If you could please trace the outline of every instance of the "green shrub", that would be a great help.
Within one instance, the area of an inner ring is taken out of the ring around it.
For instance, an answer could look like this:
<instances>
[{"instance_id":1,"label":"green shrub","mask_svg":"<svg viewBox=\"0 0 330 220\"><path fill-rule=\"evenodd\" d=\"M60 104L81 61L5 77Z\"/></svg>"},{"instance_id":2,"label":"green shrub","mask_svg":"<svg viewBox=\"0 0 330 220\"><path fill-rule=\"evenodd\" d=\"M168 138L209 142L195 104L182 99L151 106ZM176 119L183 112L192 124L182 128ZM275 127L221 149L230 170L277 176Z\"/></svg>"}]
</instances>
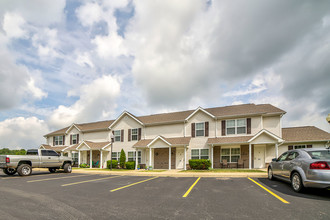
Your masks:
<instances>
[{"instance_id":1,"label":"green shrub","mask_svg":"<svg viewBox=\"0 0 330 220\"><path fill-rule=\"evenodd\" d=\"M211 161L207 159L190 159L189 161L189 165L191 169L200 170L206 170L210 168L211 166Z\"/></svg>"},{"instance_id":2,"label":"green shrub","mask_svg":"<svg viewBox=\"0 0 330 220\"><path fill-rule=\"evenodd\" d=\"M112 160L112 168L117 168L118 164L118 161L116 160ZM111 160L108 160L107 163L107 168L111 169L110 168Z\"/></svg>"},{"instance_id":3,"label":"green shrub","mask_svg":"<svg viewBox=\"0 0 330 220\"><path fill-rule=\"evenodd\" d=\"M121 150L120 159L120 166L121 168L125 168L126 156L126 155L123 149Z\"/></svg>"},{"instance_id":4,"label":"green shrub","mask_svg":"<svg viewBox=\"0 0 330 220\"><path fill-rule=\"evenodd\" d=\"M82 164L80 164L79 167L82 168L89 168L90 166L88 164L84 163Z\"/></svg>"},{"instance_id":5,"label":"green shrub","mask_svg":"<svg viewBox=\"0 0 330 220\"><path fill-rule=\"evenodd\" d=\"M126 169L131 169L131 170L135 169L135 161L129 161L125 163L126 167Z\"/></svg>"}]
</instances>

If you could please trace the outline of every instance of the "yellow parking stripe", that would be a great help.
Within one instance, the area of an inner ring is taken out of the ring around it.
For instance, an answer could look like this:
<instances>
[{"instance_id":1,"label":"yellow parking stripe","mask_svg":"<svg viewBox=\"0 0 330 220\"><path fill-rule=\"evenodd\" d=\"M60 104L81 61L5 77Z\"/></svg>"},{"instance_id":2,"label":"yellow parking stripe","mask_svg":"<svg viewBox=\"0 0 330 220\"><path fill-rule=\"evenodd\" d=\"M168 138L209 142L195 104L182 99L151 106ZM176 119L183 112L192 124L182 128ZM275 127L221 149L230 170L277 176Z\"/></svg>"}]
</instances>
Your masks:
<instances>
[{"instance_id":1,"label":"yellow parking stripe","mask_svg":"<svg viewBox=\"0 0 330 220\"><path fill-rule=\"evenodd\" d=\"M274 193L260 184L254 180L250 178L247 178L259 186L272 195L276 198L280 200L282 202L287 204L291 204L290 203Z\"/></svg>"},{"instance_id":2,"label":"yellow parking stripe","mask_svg":"<svg viewBox=\"0 0 330 220\"><path fill-rule=\"evenodd\" d=\"M183 197L187 197L193 188L197 183L200 179L202 177L199 177L191 186L183 196Z\"/></svg>"},{"instance_id":3,"label":"yellow parking stripe","mask_svg":"<svg viewBox=\"0 0 330 220\"><path fill-rule=\"evenodd\" d=\"M141 183L154 179L159 178L157 177L153 177L142 181L136 182L122 187L111 190L109 191L112 192L122 189L135 185Z\"/></svg>"},{"instance_id":4,"label":"yellow parking stripe","mask_svg":"<svg viewBox=\"0 0 330 220\"><path fill-rule=\"evenodd\" d=\"M108 179L113 178L120 177L118 176L112 176L110 177L102 178L89 180L78 182L77 182L66 184L60 185L63 186L67 186L79 184L83 183L92 182L100 180Z\"/></svg>"},{"instance_id":5,"label":"yellow parking stripe","mask_svg":"<svg viewBox=\"0 0 330 220\"><path fill-rule=\"evenodd\" d=\"M76 175L74 176L59 177L53 178L42 179L36 180L26 181L30 183L33 182L38 182L43 181L54 180L59 179L72 178L86 176L90 176L88 175Z\"/></svg>"}]
</instances>

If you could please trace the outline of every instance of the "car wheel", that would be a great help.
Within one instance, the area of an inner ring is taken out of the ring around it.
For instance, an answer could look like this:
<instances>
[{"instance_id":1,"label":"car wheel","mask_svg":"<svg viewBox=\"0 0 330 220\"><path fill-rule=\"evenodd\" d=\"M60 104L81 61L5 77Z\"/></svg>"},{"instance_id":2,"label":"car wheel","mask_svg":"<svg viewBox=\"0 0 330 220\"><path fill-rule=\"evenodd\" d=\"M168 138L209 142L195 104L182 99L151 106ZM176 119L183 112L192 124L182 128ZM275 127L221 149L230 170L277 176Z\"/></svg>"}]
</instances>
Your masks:
<instances>
[{"instance_id":1,"label":"car wheel","mask_svg":"<svg viewBox=\"0 0 330 220\"><path fill-rule=\"evenodd\" d=\"M302 192L304 189L303 183L300 175L298 172L297 172L293 173L293 174L291 178L291 183L292 189L296 192Z\"/></svg>"},{"instance_id":2,"label":"car wheel","mask_svg":"<svg viewBox=\"0 0 330 220\"><path fill-rule=\"evenodd\" d=\"M273 172L271 167L269 167L268 170L268 178L269 180L273 180L274 179Z\"/></svg>"},{"instance_id":3,"label":"car wheel","mask_svg":"<svg viewBox=\"0 0 330 220\"><path fill-rule=\"evenodd\" d=\"M67 163L66 163L63 168L64 168L64 172L67 173L71 173L72 172L72 168L71 164Z\"/></svg>"},{"instance_id":4,"label":"car wheel","mask_svg":"<svg viewBox=\"0 0 330 220\"><path fill-rule=\"evenodd\" d=\"M28 164L22 164L18 167L17 171L20 176L27 176L31 175L32 171L32 169L30 165Z\"/></svg>"},{"instance_id":5,"label":"car wheel","mask_svg":"<svg viewBox=\"0 0 330 220\"><path fill-rule=\"evenodd\" d=\"M16 169L12 168L5 168L7 169L3 169L3 172L8 175L13 175L18 171Z\"/></svg>"},{"instance_id":6,"label":"car wheel","mask_svg":"<svg viewBox=\"0 0 330 220\"><path fill-rule=\"evenodd\" d=\"M51 173L55 173L56 172L56 168L49 168L49 172Z\"/></svg>"}]
</instances>

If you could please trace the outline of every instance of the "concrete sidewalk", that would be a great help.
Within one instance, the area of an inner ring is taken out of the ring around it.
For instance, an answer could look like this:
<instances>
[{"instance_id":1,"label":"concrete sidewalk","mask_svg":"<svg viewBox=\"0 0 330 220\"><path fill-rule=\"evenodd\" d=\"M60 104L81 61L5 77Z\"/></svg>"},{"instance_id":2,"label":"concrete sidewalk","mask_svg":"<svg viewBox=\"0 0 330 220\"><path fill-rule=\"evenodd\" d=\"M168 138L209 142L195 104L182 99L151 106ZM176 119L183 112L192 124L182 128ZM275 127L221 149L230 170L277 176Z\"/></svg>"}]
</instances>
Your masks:
<instances>
[{"instance_id":1,"label":"concrete sidewalk","mask_svg":"<svg viewBox=\"0 0 330 220\"><path fill-rule=\"evenodd\" d=\"M267 177L267 173L255 172L209 172L205 171L197 172L179 172L182 170L168 170L159 172L155 172L142 170L118 171L105 171L99 170L99 171L94 169L92 170L88 170L88 168L86 169L73 169L72 173L85 173L94 174L113 175L134 176L152 176L173 177L218 177L237 178L256 177L265 178Z\"/></svg>"}]
</instances>

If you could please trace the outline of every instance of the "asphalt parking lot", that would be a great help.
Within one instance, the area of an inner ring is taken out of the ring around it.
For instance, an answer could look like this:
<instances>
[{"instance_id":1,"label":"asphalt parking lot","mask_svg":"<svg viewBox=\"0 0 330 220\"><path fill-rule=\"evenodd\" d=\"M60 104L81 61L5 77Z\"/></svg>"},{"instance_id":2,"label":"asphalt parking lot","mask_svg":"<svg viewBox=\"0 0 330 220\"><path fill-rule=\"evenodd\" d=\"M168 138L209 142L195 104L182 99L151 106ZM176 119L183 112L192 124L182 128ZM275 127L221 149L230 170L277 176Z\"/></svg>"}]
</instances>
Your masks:
<instances>
[{"instance_id":1,"label":"asphalt parking lot","mask_svg":"<svg viewBox=\"0 0 330 220\"><path fill-rule=\"evenodd\" d=\"M35 172L29 177L7 176L0 171L0 219L226 219L330 219L330 190L308 190L302 194L294 193L288 184L280 181L270 181L265 178L223 178L167 177L133 176L127 176L71 173L67 174L63 173Z\"/></svg>"}]
</instances>

